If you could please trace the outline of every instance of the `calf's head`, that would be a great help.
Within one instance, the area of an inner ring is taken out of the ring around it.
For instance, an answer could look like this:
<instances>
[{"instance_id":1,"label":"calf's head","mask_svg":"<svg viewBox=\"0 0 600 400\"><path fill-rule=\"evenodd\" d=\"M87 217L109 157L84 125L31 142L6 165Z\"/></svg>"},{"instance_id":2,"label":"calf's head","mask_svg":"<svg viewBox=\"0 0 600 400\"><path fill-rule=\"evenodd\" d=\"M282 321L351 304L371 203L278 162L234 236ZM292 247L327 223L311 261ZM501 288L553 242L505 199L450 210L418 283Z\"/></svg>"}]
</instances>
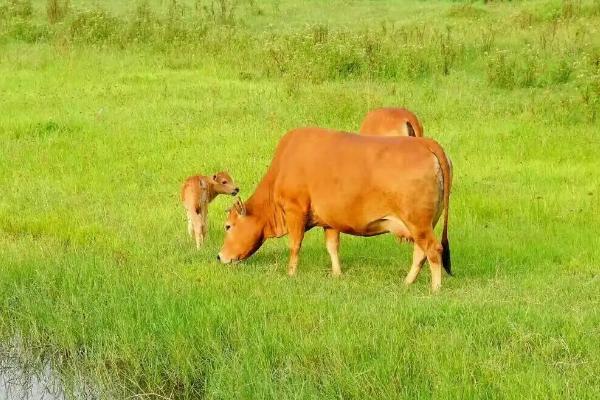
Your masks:
<instances>
[{"instance_id":1,"label":"calf's head","mask_svg":"<svg viewBox=\"0 0 600 400\"><path fill-rule=\"evenodd\" d=\"M228 217L224 227L226 232L224 243L217 257L221 263L227 263L244 260L252 255L261 246L264 241L264 236L263 232L264 224L258 216L249 214L243 202L238 198L235 204L228 212Z\"/></svg>"},{"instance_id":2,"label":"calf's head","mask_svg":"<svg viewBox=\"0 0 600 400\"><path fill-rule=\"evenodd\" d=\"M212 176L212 182L213 189L216 193L221 194L228 194L234 196L239 193L239 188L234 182L230 175L226 172L222 171Z\"/></svg>"}]
</instances>

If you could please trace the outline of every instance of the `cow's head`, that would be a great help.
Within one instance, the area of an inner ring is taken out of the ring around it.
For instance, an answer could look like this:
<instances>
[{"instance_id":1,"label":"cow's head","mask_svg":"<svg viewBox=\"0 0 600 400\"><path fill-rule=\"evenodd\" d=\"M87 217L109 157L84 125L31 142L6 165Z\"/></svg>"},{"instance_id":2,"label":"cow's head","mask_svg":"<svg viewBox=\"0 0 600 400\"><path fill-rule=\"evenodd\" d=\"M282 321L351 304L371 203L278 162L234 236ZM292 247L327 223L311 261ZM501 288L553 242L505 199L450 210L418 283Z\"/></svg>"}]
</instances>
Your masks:
<instances>
[{"instance_id":1,"label":"cow's head","mask_svg":"<svg viewBox=\"0 0 600 400\"><path fill-rule=\"evenodd\" d=\"M213 189L216 193L221 194L229 194L233 196L237 195L239 191L239 187L236 186L233 180L230 175L226 172L222 171L212 176L212 182Z\"/></svg>"},{"instance_id":2,"label":"cow's head","mask_svg":"<svg viewBox=\"0 0 600 400\"><path fill-rule=\"evenodd\" d=\"M244 260L252 255L261 246L264 241L264 236L263 232L264 224L258 216L248 213L243 202L238 198L235 204L228 212L228 217L225 226L226 233L224 243L217 257L220 262L227 263Z\"/></svg>"}]
</instances>

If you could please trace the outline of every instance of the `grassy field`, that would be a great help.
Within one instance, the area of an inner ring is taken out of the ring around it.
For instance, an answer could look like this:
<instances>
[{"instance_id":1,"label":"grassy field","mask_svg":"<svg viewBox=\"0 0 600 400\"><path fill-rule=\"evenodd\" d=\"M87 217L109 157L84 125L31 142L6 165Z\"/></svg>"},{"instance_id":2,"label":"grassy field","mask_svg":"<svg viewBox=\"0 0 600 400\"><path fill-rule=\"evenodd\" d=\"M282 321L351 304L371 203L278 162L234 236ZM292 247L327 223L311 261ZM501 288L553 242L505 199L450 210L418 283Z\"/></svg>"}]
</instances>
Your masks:
<instances>
[{"instance_id":1,"label":"grassy field","mask_svg":"<svg viewBox=\"0 0 600 400\"><path fill-rule=\"evenodd\" d=\"M2 1L0 8L0 340L22 339L29 357L51 363L64 377L83 376L107 396L181 399L212 398L589 398L600 398L600 162L600 1L469 2L333 0L329 2L261 1L118 2L74 1L50 24L45 1ZM225 268L214 260L223 239L224 211L233 200L221 196L211 205L209 238L199 252L187 235L184 213L178 198L179 185L187 175L229 170L248 198L266 169L278 139L289 129L307 124L356 131L365 111L381 105L407 106L421 117L427 135L438 139L452 157L455 173L450 222L455 278L444 277L441 294L430 295L428 268L408 290L402 283L413 249L387 235L368 239L342 236L342 279L331 279L321 230L309 231L302 250L298 277L287 278L287 240L272 240L247 262Z\"/></svg>"}]
</instances>

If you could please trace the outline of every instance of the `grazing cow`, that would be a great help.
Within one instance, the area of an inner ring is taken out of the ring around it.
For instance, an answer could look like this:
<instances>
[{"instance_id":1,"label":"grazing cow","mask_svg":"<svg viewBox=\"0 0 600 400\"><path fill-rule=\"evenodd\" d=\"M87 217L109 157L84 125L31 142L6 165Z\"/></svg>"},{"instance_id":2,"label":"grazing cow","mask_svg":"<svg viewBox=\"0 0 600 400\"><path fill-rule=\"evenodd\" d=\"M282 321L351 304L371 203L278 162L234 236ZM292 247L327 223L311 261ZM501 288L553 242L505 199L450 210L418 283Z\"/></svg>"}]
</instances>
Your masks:
<instances>
[{"instance_id":1,"label":"grazing cow","mask_svg":"<svg viewBox=\"0 0 600 400\"><path fill-rule=\"evenodd\" d=\"M371 111L367 114L362 123L359 131L361 135L378 136L408 136L423 137L423 128L420 122L417 118L415 114L408 110L403 108L380 108Z\"/></svg>"},{"instance_id":2,"label":"grazing cow","mask_svg":"<svg viewBox=\"0 0 600 400\"><path fill-rule=\"evenodd\" d=\"M195 238L197 248L199 248L203 242L207 231L207 214L208 204L219 194L229 194L234 196L239 192L239 188L234 184L233 180L227 172L219 172L211 177L199 175L189 177L184 181L181 191L181 200L185 209L188 221L188 232L191 237Z\"/></svg>"},{"instance_id":3,"label":"grazing cow","mask_svg":"<svg viewBox=\"0 0 600 400\"><path fill-rule=\"evenodd\" d=\"M303 128L290 131L281 139L269 168L253 195L244 203L238 201L230 210L225 227L226 233L224 244L217 258L223 263L246 259L254 253L266 239L289 234L291 252L288 273L293 276L297 271L298 255L305 231L316 226L324 228L326 245L332 264L332 275L336 276L341 274L338 252L340 232L358 236L371 236L389 232L399 238L414 241L413 263L405 281L408 285L414 282L425 260L429 261L432 274L432 290L437 291L441 284L441 266L450 274L450 251L447 237L449 196L451 186L452 172L444 151L438 143L430 139L399 137L367 137L317 128ZM435 238L433 228L445 209L441 245Z\"/></svg>"}]
</instances>

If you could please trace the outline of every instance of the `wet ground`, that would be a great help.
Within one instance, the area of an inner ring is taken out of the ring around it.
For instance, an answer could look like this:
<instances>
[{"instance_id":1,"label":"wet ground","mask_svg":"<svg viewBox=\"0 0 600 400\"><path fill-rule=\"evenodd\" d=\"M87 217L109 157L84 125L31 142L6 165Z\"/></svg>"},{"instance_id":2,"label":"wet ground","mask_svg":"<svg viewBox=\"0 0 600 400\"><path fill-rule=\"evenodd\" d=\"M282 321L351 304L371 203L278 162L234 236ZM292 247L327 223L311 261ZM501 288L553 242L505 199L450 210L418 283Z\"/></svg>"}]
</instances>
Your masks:
<instances>
[{"instance_id":1,"label":"wet ground","mask_svg":"<svg viewBox=\"0 0 600 400\"><path fill-rule=\"evenodd\" d=\"M30 351L20 338L17 337L7 341L0 342L0 400L88 400L105 399L107 396L101 396L97 387L84 378L82 374L70 373L69 378L68 393L66 389L64 376L60 374L53 364L40 356L41 352Z\"/></svg>"},{"instance_id":2,"label":"wet ground","mask_svg":"<svg viewBox=\"0 0 600 400\"><path fill-rule=\"evenodd\" d=\"M65 400L65 395L60 381L47 363L40 371L40 369L35 370L26 365L21 361L11 355L10 351L5 354L0 355L0 388L0 400Z\"/></svg>"}]
</instances>

